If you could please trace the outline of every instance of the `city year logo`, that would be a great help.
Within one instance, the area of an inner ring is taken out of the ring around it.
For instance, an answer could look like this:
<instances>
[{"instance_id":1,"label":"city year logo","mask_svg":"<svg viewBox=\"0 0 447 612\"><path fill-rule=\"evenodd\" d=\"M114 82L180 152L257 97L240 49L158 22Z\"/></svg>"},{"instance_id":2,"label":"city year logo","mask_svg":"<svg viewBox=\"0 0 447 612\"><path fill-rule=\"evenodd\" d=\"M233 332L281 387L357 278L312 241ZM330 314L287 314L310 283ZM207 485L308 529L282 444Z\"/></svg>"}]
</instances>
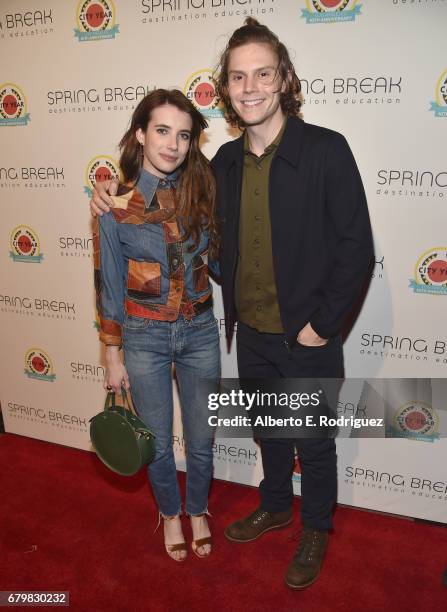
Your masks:
<instances>
[{"instance_id":1,"label":"city year logo","mask_svg":"<svg viewBox=\"0 0 447 612\"><path fill-rule=\"evenodd\" d=\"M25 374L30 378L42 381L54 382L56 377L51 359L46 352L39 348L33 348L28 350L25 356Z\"/></svg>"},{"instance_id":2,"label":"city year logo","mask_svg":"<svg viewBox=\"0 0 447 612\"><path fill-rule=\"evenodd\" d=\"M447 117L447 68L441 75L438 80L436 85L435 94L435 101L431 101L431 106L429 110L434 112L436 117Z\"/></svg>"},{"instance_id":3,"label":"city year logo","mask_svg":"<svg viewBox=\"0 0 447 612\"><path fill-rule=\"evenodd\" d=\"M27 125L30 120L30 116L27 112L27 108L26 99L24 94L20 87L12 83L4 83L0 85L0 126L18 126Z\"/></svg>"},{"instance_id":4,"label":"city year logo","mask_svg":"<svg viewBox=\"0 0 447 612\"><path fill-rule=\"evenodd\" d=\"M319 23L332 23L354 21L356 17L360 14L361 5L357 4L358 0L306 0L307 9L302 9L302 13L301 17L306 19L306 23L310 24Z\"/></svg>"},{"instance_id":5,"label":"city year logo","mask_svg":"<svg viewBox=\"0 0 447 612\"><path fill-rule=\"evenodd\" d=\"M435 247L422 254L418 260L415 267L415 280L410 279L410 286L415 293L422 293L436 295L447 295L447 247Z\"/></svg>"},{"instance_id":6,"label":"city year logo","mask_svg":"<svg viewBox=\"0 0 447 612\"><path fill-rule=\"evenodd\" d=\"M389 434L393 437L405 438L422 441L428 441L432 442L439 437L438 430L439 418L434 408L425 402L417 401L411 401L400 407L395 413L393 421L393 425L390 429Z\"/></svg>"},{"instance_id":7,"label":"city year logo","mask_svg":"<svg viewBox=\"0 0 447 612\"><path fill-rule=\"evenodd\" d=\"M25 225L20 225L13 229L10 238L10 248L11 246L10 257L16 262L41 263L43 255L40 251L40 244L39 239L35 231L31 228Z\"/></svg>"},{"instance_id":8,"label":"city year logo","mask_svg":"<svg viewBox=\"0 0 447 612\"><path fill-rule=\"evenodd\" d=\"M84 191L90 199L92 197L94 185L98 182L114 179L120 180L120 174L118 162L109 156L104 155L100 155L91 159L88 164L86 169Z\"/></svg>"},{"instance_id":9,"label":"city year logo","mask_svg":"<svg viewBox=\"0 0 447 612\"><path fill-rule=\"evenodd\" d=\"M212 70L208 69L203 69L194 73L188 78L183 91L185 95L204 116L208 118L222 118L224 115L223 107L220 98L217 94Z\"/></svg>"},{"instance_id":10,"label":"city year logo","mask_svg":"<svg viewBox=\"0 0 447 612\"><path fill-rule=\"evenodd\" d=\"M78 38L79 42L92 41L115 38L119 31L119 25L115 23L116 11L112 0L80 0L76 11L78 28L74 29L74 35Z\"/></svg>"}]
</instances>

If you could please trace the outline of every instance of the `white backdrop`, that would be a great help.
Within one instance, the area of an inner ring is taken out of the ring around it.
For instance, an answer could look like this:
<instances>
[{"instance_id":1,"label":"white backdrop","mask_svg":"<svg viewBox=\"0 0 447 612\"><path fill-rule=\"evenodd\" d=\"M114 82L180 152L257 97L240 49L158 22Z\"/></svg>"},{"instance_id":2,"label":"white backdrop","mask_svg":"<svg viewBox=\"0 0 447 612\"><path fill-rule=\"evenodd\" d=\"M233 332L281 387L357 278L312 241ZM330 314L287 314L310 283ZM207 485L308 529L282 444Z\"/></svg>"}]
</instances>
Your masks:
<instances>
[{"instance_id":1,"label":"white backdrop","mask_svg":"<svg viewBox=\"0 0 447 612\"><path fill-rule=\"evenodd\" d=\"M7 431L90 450L88 419L102 407L103 360L97 336L92 277L92 252L88 196L93 178L116 173L117 145L136 103L152 87L177 87L194 96L200 109L211 118L203 149L210 158L221 144L232 137L215 98L209 97L210 73L230 33L250 14L272 28L289 47L305 91L304 120L343 132L352 147L366 187L376 243L376 264L366 301L346 343L346 375L356 377L444 377L447 370L447 328L444 321L447 298L447 169L444 148L447 124L447 60L446 47L447 1L357 0L114 0L61 1L4 0L0 7L1 82L0 87L0 192L2 196L0 318L2 328L1 403ZM447 445L445 440L373 439L338 440L340 502L447 522ZM215 449L215 476L256 485L262 473L258 448L249 440L218 440ZM235 354L226 354L222 335L223 375L236 377ZM183 464L181 433L177 415L175 446L179 467ZM341 397L340 414L350 415L356 408L356 400ZM216 288L216 317L224 327L220 294ZM299 493L299 464L293 479Z\"/></svg>"}]
</instances>

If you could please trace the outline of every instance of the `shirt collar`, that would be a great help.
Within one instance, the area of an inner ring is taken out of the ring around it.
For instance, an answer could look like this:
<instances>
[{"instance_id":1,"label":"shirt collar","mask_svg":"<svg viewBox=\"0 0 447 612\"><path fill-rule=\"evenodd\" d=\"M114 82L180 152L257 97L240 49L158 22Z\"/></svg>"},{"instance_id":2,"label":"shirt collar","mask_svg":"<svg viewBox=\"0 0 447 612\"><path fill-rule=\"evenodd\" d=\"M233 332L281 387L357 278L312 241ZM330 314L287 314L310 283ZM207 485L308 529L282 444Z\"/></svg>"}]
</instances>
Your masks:
<instances>
[{"instance_id":1,"label":"shirt collar","mask_svg":"<svg viewBox=\"0 0 447 612\"><path fill-rule=\"evenodd\" d=\"M176 189L180 175L180 170L178 167L173 173L166 175L166 178L161 178L154 175L143 168L142 169L137 184L138 188L142 191L151 190L155 190L158 188L168 188L172 187Z\"/></svg>"},{"instance_id":2,"label":"shirt collar","mask_svg":"<svg viewBox=\"0 0 447 612\"><path fill-rule=\"evenodd\" d=\"M285 118L283 122L282 126L279 132L275 138L265 149L261 157L268 155L277 148L282 138L287 122L287 118ZM244 154L250 154L254 155L250 148L247 130L245 130L244 135Z\"/></svg>"}]
</instances>

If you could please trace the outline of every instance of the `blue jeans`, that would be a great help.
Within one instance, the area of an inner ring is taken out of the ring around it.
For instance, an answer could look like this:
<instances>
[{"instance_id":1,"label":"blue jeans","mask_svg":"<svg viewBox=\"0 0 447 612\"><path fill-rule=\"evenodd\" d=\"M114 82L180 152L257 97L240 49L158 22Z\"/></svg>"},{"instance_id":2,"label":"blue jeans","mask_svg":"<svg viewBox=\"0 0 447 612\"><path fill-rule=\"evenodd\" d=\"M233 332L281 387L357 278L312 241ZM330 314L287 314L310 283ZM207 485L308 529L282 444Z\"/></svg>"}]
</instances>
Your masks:
<instances>
[{"instance_id":1,"label":"blue jeans","mask_svg":"<svg viewBox=\"0 0 447 612\"><path fill-rule=\"evenodd\" d=\"M208 406L197 400L197 382L202 378L219 380L220 374L220 354L218 326L211 308L189 320L181 316L174 322L159 321L127 315L124 324L124 335L123 339L125 362L129 377L133 402L139 415L156 436L156 453L154 461L148 466L148 476L161 513L165 516L175 516L182 509L173 450L173 409L172 364L175 363L181 406L184 437L186 442L186 512L194 516L207 511L207 502L213 467L212 430L204 425L208 418Z\"/></svg>"}]
</instances>

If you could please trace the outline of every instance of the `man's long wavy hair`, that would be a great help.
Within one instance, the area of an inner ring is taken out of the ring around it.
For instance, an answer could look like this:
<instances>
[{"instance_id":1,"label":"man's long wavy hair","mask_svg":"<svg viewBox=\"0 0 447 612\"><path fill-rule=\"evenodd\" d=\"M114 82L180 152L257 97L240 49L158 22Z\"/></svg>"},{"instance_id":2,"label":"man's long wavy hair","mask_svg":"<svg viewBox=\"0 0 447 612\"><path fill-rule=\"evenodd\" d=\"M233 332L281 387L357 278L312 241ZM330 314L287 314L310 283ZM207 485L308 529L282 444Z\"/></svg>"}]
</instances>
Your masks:
<instances>
[{"instance_id":1,"label":"man's long wavy hair","mask_svg":"<svg viewBox=\"0 0 447 612\"><path fill-rule=\"evenodd\" d=\"M199 148L199 141L203 130L208 127L207 121L188 99L178 90L157 89L145 96L136 107L132 116L130 126L119 143L120 153L120 158L119 162L125 183L135 185L139 178L142 169L143 157L141 151L141 146L136 137L136 133L139 128L145 133L152 114L153 110L163 105L169 104L186 113L191 117L192 121L190 144L187 155L180 169L181 175L177 190L177 215L180 220L184 231L182 240L186 241L191 237L193 241L190 251L196 249L200 241L200 234L204 229L208 229L210 238L209 245L211 257L216 257L218 246L218 237L215 216L216 186L214 177L208 161Z\"/></svg>"},{"instance_id":2,"label":"man's long wavy hair","mask_svg":"<svg viewBox=\"0 0 447 612\"><path fill-rule=\"evenodd\" d=\"M259 23L256 19L248 17L245 21L243 26L235 30L222 54L217 68L215 72L217 92L224 104L228 123L242 130L245 126L243 122L232 107L228 91L228 71L230 54L233 49L249 43L264 43L269 44L279 60L277 71L281 82L280 87L285 82L285 91L280 93L280 103L282 111L288 116L298 116L302 104L300 99L301 85L286 47L268 27Z\"/></svg>"}]
</instances>

